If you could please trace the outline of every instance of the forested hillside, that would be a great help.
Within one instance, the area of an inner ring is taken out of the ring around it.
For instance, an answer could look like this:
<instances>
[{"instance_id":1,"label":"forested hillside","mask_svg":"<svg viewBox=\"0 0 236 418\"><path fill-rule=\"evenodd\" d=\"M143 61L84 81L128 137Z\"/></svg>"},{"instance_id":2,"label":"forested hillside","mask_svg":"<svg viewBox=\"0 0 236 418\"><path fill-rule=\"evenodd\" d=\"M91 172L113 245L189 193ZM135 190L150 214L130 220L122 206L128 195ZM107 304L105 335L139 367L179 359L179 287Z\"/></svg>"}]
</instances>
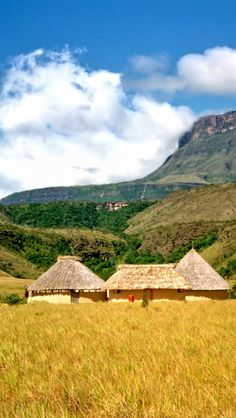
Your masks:
<instances>
[{"instance_id":1,"label":"forested hillside","mask_svg":"<svg viewBox=\"0 0 236 418\"><path fill-rule=\"evenodd\" d=\"M184 192L176 192L159 202L140 202L132 203L116 211L110 212L103 206L98 208L95 203L75 203L63 202L44 204L0 206L0 268L16 277L35 278L56 261L58 255L63 254L79 255L85 264L106 280L115 270L118 263L153 263L176 262L193 246L226 278L236 278L236 185L220 185L200 188Z\"/></svg>"}]
</instances>

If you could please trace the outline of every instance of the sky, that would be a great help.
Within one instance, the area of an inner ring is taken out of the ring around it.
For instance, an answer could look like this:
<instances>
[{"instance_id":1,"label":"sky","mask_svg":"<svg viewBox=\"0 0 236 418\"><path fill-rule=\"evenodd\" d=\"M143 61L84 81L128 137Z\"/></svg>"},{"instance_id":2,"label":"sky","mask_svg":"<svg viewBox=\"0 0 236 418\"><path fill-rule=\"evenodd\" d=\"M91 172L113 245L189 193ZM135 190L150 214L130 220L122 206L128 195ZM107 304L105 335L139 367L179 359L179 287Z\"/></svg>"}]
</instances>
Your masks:
<instances>
[{"instance_id":1,"label":"sky","mask_svg":"<svg viewBox=\"0 0 236 418\"><path fill-rule=\"evenodd\" d=\"M236 46L235 25L236 5L234 1L210 0L187 1L171 0L135 0L106 1L76 0L25 0L17 1L9 0L0 2L0 197L22 190L52 186L96 184L130 180L145 176L162 164L167 157L177 149L179 137L202 115L236 109Z\"/></svg>"}]
</instances>

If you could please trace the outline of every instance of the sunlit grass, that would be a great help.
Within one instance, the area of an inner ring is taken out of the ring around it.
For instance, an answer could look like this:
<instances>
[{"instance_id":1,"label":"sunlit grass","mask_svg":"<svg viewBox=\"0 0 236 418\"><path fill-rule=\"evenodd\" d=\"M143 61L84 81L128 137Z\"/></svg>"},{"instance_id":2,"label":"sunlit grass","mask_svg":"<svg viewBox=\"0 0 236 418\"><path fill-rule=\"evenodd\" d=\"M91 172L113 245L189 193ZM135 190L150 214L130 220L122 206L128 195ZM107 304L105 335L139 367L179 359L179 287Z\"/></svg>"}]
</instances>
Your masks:
<instances>
[{"instance_id":1,"label":"sunlit grass","mask_svg":"<svg viewBox=\"0 0 236 418\"><path fill-rule=\"evenodd\" d=\"M106 417L113 418L128 417L197 418L208 417L236 418L236 301L188 303L187 302L154 303L147 308L130 304L116 304L102 303L87 305L51 306L44 304L33 304L14 307L0 305L0 417L32 418L45 417Z\"/></svg>"},{"instance_id":2,"label":"sunlit grass","mask_svg":"<svg viewBox=\"0 0 236 418\"><path fill-rule=\"evenodd\" d=\"M32 283L32 280L28 279L18 279L11 277L6 277L8 276L2 277L0 275L0 294L1 296L5 296L14 293L19 294L22 298L24 295L25 291L25 287L31 283Z\"/></svg>"}]
</instances>

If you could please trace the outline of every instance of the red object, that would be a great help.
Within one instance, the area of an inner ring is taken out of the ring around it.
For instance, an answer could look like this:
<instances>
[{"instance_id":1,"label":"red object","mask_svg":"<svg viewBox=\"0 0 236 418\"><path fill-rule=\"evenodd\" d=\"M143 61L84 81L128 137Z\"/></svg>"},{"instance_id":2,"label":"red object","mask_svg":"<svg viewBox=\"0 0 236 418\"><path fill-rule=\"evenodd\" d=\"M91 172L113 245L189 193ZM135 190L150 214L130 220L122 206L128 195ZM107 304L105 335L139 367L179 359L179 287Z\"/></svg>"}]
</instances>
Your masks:
<instances>
[{"instance_id":1,"label":"red object","mask_svg":"<svg viewBox=\"0 0 236 418\"><path fill-rule=\"evenodd\" d=\"M134 299L134 295L129 295L128 298L129 303L130 302L134 302L135 298Z\"/></svg>"}]
</instances>

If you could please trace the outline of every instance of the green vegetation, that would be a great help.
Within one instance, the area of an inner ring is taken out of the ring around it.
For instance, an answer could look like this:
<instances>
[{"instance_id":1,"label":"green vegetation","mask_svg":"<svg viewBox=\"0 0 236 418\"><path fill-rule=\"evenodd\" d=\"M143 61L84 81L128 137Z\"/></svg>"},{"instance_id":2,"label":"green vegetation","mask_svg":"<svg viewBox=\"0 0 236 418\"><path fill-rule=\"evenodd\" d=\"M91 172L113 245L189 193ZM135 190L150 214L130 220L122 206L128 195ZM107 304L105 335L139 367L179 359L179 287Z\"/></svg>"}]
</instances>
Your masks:
<instances>
[{"instance_id":1,"label":"green vegetation","mask_svg":"<svg viewBox=\"0 0 236 418\"><path fill-rule=\"evenodd\" d=\"M128 220L138 213L150 206L153 202L134 202L116 211L110 211L103 205L99 209L95 203L83 202L58 202L54 203L16 205L12 205L6 206L0 205L0 215L14 223L21 225L25 225L33 227L46 228L81 228L100 229L111 232L121 234L128 226Z\"/></svg>"},{"instance_id":2,"label":"green vegetation","mask_svg":"<svg viewBox=\"0 0 236 418\"><path fill-rule=\"evenodd\" d=\"M182 302L150 303L145 310L138 304L117 304L101 303L90 305L49 306L45 303L15 306L1 305L0 313L0 416L4 418L17 417L31 418L36 417L82 417L86 418L149 417L187 418L200 417L214 418L219 417L235 418L236 366L235 346L236 334L236 303L232 300L217 302Z\"/></svg>"},{"instance_id":3,"label":"green vegetation","mask_svg":"<svg viewBox=\"0 0 236 418\"><path fill-rule=\"evenodd\" d=\"M104 279L108 278L116 269L117 264L124 263L144 264L178 262L192 246L197 249L210 264L232 283L236 274L236 185L219 185L195 189L187 192L176 192L170 195L162 201L153 205L149 202L134 202L116 211L110 212L103 206L98 207L93 203L58 203L5 206L0 206L0 247L0 269L16 277L36 278L57 260L58 255L63 254L79 255L87 266ZM92 229L85 229L88 224ZM25 226L26 223L35 227Z\"/></svg>"},{"instance_id":4,"label":"green vegetation","mask_svg":"<svg viewBox=\"0 0 236 418\"><path fill-rule=\"evenodd\" d=\"M129 205L118 210L110 212L109 213L107 209L103 208L99 211L98 216L98 226L100 229L112 232L116 234L122 234L128 227L128 221L134 216L138 213L151 206L154 203L145 201L144 202L138 201L140 202L132 202L128 204Z\"/></svg>"},{"instance_id":5,"label":"green vegetation","mask_svg":"<svg viewBox=\"0 0 236 418\"><path fill-rule=\"evenodd\" d=\"M97 231L83 230L44 230L18 226L11 224L0 225L0 268L15 277L36 278L45 270L54 263L59 255L64 254L80 255L84 263L92 267L103 277L107 278L107 269L109 272L112 266L114 271L118 259L126 250L127 245L125 241L111 234Z\"/></svg>"},{"instance_id":6,"label":"green vegetation","mask_svg":"<svg viewBox=\"0 0 236 418\"><path fill-rule=\"evenodd\" d=\"M0 209L5 216L6 216L13 222L20 225L26 225L34 227L49 228L57 227L58 228L82 228L80 227L89 228L94 228L98 226L98 214L95 203L79 203L62 202L58 203L36 204L1 206Z\"/></svg>"},{"instance_id":7,"label":"green vegetation","mask_svg":"<svg viewBox=\"0 0 236 418\"><path fill-rule=\"evenodd\" d=\"M26 303L26 299L20 297L18 293L13 293L5 296L1 296L0 294L0 303L11 305L15 305L24 304Z\"/></svg>"}]
</instances>

